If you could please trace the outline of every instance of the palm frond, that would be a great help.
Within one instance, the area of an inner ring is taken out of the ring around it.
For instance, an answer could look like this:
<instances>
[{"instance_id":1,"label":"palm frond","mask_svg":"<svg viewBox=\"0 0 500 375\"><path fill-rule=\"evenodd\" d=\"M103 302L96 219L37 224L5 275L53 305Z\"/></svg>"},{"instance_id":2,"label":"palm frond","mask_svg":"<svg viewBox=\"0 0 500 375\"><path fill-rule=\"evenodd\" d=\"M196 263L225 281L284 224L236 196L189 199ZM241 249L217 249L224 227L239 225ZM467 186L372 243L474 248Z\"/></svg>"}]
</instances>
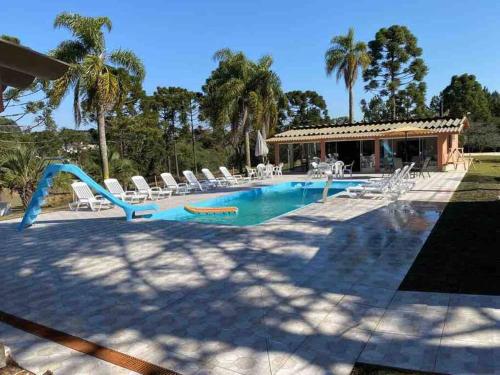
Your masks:
<instances>
[{"instance_id":1,"label":"palm frond","mask_svg":"<svg viewBox=\"0 0 500 375\"><path fill-rule=\"evenodd\" d=\"M145 76L145 70L144 66L138 57L132 51L120 49L112 52L109 57L109 59L112 63L118 67L121 67L127 70L127 72L134 75L142 81Z\"/></svg>"}]
</instances>

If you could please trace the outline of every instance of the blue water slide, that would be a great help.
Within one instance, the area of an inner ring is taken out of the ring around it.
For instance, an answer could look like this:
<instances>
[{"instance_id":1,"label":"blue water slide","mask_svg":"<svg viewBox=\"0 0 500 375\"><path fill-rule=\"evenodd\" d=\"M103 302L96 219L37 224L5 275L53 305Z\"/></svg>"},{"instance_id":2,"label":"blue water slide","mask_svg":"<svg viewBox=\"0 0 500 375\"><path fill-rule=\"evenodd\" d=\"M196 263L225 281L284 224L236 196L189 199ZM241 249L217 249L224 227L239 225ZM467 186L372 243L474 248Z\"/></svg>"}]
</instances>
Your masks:
<instances>
[{"instance_id":1,"label":"blue water slide","mask_svg":"<svg viewBox=\"0 0 500 375\"><path fill-rule=\"evenodd\" d=\"M41 208L45 201L45 197L49 194L50 187L52 186L53 179L58 173L63 172L72 174L85 183L103 197L124 210L127 221L132 220L136 212L143 211L158 210L158 206L155 204L131 205L116 197L104 188L77 166L72 164L49 164L46 168L34 194L33 195L18 229L22 230L27 227L32 225L36 220L37 216L41 213Z\"/></svg>"}]
</instances>

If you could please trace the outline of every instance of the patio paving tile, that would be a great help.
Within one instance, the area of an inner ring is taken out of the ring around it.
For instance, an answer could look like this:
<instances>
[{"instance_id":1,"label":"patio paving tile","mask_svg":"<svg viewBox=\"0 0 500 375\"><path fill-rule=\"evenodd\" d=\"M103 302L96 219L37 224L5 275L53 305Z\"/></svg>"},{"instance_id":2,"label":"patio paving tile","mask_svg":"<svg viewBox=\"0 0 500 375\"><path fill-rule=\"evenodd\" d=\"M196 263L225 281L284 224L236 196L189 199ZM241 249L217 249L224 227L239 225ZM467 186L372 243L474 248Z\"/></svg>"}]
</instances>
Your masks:
<instances>
[{"instance_id":1,"label":"patio paving tile","mask_svg":"<svg viewBox=\"0 0 500 375\"><path fill-rule=\"evenodd\" d=\"M416 336L424 336L431 335L434 337L441 337L443 330L446 315L446 311L441 311L437 312L432 310L425 311L387 310L377 328L377 332L382 332Z\"/></svg>"},{"instance_id":2,"label":"patio paving tile","mask_svg":"<svg viewBox=\"0 0 500 375\"><path fill-rule=\"evenodd\" d=\"M458 340L474 341L484 343L488 343L496 345L500 347L500 309L487 308L462 306L451 306L446 319L446 323L444 328L443 337Z\"/></svg>"},{"instance_id":3,"label":"patio paving tile","mask_svg":"<svg viewBox=\"0 0 500 375\"><path fill-rule=\"evenodd\" d=\"M364 285L354 285L345 296L343 299L343 302L352 302L375 307L384 308L388 306L395 293L394 290L382 288L373 287Z\"/></svg>"},{"instance_id":4,"label":"patio paving tile","mask_svg":"<svg viewBox=\"0 0 500 375\"><path fill-rule=\"evenodd\" d=\"M375 330L381 319L384 313L384 309L356 303L342 301L337 305L335 306L325 319L321 323L319 328L323 331L327 331L330 324L334 326L340 326L346 329L356 328L370 331Z\"/></svg>"},{"instance_id":5,"label":"patio paving tile","mask_svg":"<svg viewBox=\"0 0 500 375\"><path fill-rule=\"evenodd\" d=\"M279 370L277 374L281 375L296 374L306 375L313 374L350 374L357 358L369 337L369 333L359 330L351 329L340 333L330 334L321 334L310 337L300 346L296 352L292 354Z\"/></svg>"},{"instance_id":6,"label":"patio paving tile","mask_svg":"<svg viewBox=\"0 0 500 375\"><path fill-rule=\"evenodd\" d=\"M294 374L349 373L371 334L375 335L363 353L366 360L398 367L397 352L404 358L414 355L404 367L433 369L429 364L439 344L448 305L451 309L445 327L451 338L458 338L472 347L478 343L472 340L486 340L491 345L473 349L477 359L494 355L496 316L499 300L395 292L439 215L440 203L403 202L389 205L383 201L338 198L325 204L315 204L257 227L231 228L193 223L135 221L131 223L113 219L122 214L114 209L97 214L86 212L61 212L42 215L38 224L21 235L8 223L0 223L8 238L0 247L0 283L8 297L2 309L186 374ZM221 194L210 193L159 201L164 208ZM24 352L31 363L47 363L14 337L14 350ZM432 200L435 193L418 192L412 195L413 199ZM81 369L96 371L93 358L89 358L89 367L82 362ZM485 326L481 334L463 331ZM454 189L463 174L457 172L458 180L445 189ZM427 187L439 182L439 178L424 181ZM80 368L74 367L71 373L80 374ZM455 174L446 174L445 179L453 179Z\"/></svg>"},{"instance_id":7,"label":"patio paving tile","mask_svg":"<svg viewBox=\"0 0 500 375\"><path fill-rule=\"evenodd\" d=\"M399 368L403 368L424 371L433 371L438 350L439 344L439 339L387 333L377 332L373 334L358 360L360 362L382 365Z\"/></svg>"},{"instance_id":8,"label":"patio paving tile","mask_svg":"<svg viewBox=\"0 0 500 375\"><path fill-rule=\"evenodd\" d=\"M500 346L496 344L475 342L470 342L447 339L443 339L437 357L435 371L441 373L461 375L472 374L485 374L496 375L500 374Z\"/></svg>"}]
</instances>

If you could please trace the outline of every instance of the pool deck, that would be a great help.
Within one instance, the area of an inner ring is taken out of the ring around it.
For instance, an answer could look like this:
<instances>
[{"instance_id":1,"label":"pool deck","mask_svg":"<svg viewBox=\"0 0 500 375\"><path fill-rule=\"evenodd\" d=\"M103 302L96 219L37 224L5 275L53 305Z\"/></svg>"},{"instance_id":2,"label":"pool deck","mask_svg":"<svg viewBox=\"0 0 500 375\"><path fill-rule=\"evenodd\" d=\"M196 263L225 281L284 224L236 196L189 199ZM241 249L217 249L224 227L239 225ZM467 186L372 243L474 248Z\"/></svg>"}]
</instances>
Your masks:
<instances>
[{"instance_id":1,"label":"pool deck","mask_svg":"<svg viewBox=\"0 0 500 375\"><path fill-rule=\"evenodd\" d=\"M394 204L378 199L332 198L326 203L316 203L258 226L248 227L226 227L196 223L140 220L125 223L122 211L116 208L98 213L61 211L41 215L37 224L22 233L15 231L18 220L0 222L0 284L2 298L0 310L85 339L183 374L350 374L355 361L410 369L453 374L500 374L500 297L397 291L400 284L451 196L463 177L463 172L433 173L431 178L420 179L414 189ZM132 372L0 323L0 341L11 347L16 360L37 374L50 369L56 374L127 374ZM221 195L228 191L178 196L158 202L162 209ZM304 179L296 176L282 176L264 184Z\"/></svg>"}]
</instances>

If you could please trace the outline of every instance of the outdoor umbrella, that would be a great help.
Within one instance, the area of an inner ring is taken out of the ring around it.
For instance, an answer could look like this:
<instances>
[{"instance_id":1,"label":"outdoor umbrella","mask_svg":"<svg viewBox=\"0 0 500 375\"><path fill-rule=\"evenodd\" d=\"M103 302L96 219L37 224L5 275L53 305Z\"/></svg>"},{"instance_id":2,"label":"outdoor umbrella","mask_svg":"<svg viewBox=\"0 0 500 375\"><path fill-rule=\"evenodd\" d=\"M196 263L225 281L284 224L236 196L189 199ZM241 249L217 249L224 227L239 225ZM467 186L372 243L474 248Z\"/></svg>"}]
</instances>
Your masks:
<instances>
[{"instance_id":1,"label":"outdoor umbrella","mask_svg":"<svg viewBox=\"0 0 500 375\"><path fill-rule=\"evenodd\" d=\"M69 65L56 59L50 57L23 46L8 41L0 38L0 112L4 110L2 98L2 94L6 87L9 86L20 89L26 88L37 78L45 80L54 80L59 78L68 70Z\"/></svg>"},{"instance_id":2,"label":"outdoor umbrella","mask_svg":"<svg viewBox=\"0 0 500 375\"><path fill-rule=\"evenodd\" d=\"M383 132L383 134L388 135L395 137L400 136L404 136L405 140L405 154L404 156L405 162L408 162L407 158L408 156L408 133L412 136L420 135L428 133L430 131L414 126L404 126L397 128L388 130Z\"/></svg>"},{"instance_id":3,"label":"outdoor umbrella","mask_svg":"<svg viewBox=\"0 0 500 375\"><path fill-rule=\"evenodd\" d=\"M269 150L265 140L260 131L257 132L257 136L255 150L255 155L256 157L260 157L265 158L269 152Z\"/></svg>"}]
</instances>

